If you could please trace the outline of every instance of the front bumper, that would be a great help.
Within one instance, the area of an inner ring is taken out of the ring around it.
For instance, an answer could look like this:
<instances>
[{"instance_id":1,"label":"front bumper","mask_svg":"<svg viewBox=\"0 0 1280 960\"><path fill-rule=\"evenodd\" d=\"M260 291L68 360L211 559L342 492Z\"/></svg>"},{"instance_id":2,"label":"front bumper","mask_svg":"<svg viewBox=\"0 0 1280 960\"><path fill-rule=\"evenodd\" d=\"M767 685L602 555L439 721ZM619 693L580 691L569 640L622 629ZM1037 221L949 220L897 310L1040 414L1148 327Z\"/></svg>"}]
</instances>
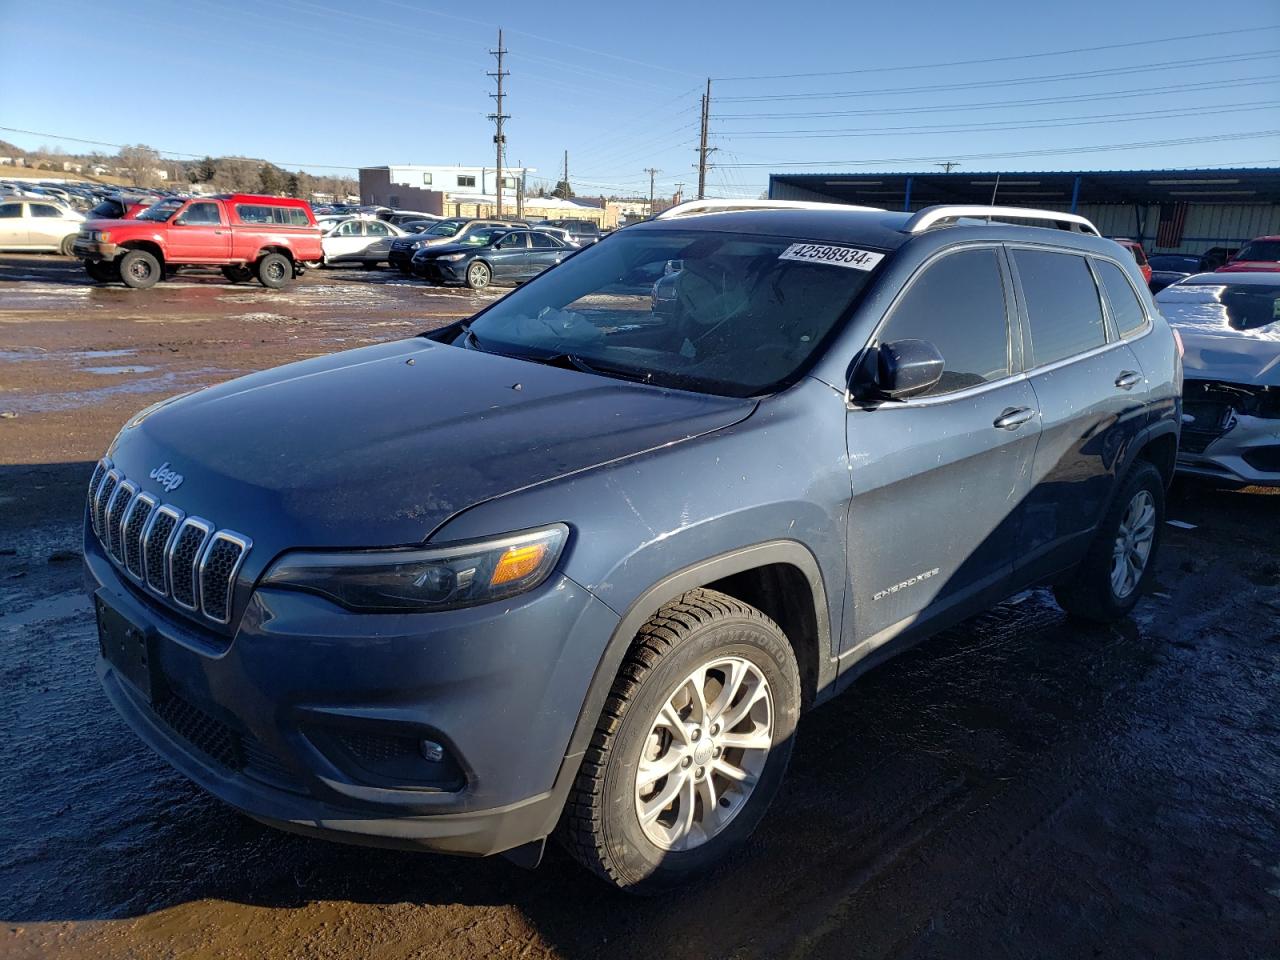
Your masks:
<instances>
[{"instance_id":1,"label":"front bumper","mask_svg":"<svg viewBox=\"0 0 1280 960\"><path fill-rule=\"evenodd\" d=\"M546 836L554 826L580 759L565 753L600 654L618 619L610 609L569 579L557 576L523 598L468 609L416 615L364 615L348 612L320 598L285 590L257 590L230 642L149 601L121 578L91 533L85 540L85 575L92 595L146 634L152 683L149 696L99 652L98 672L109 699L143 741L201 787L256 819L290 830L356 843L414 847L465 855L494 854ZM423 739L444 746L444 762L426 760L418 749Z\"/></svg>"},{"instance_id":2,"label":"front bumper","mask_svg":"<svg viewBox=\"0 0 1280 960\"><path fill-rule=\"evenodd\" d=\"M1213 439L1191 437L1191 443L1187 444L1188 431L1184 430L1184 446L1179 451L1176 468L1182 473L1239 485L1280 486L1280 419L1233 414L1230 428Z\"/></svg>"},{"instance_id":3,"label":"front bumper","mask_svg":"<svg viewBox=\"0 0 1280 960\"><path fill-rule=\"evenodd\" d=\"M79 259L95 261L108 261L113 260L122 253L122 248L113 243L97 241L91 241L81 238L77 238L73 245L73 255Z\"/></svg>"},{"instance_id":4,"label":"front bumper","mask_svg":"<svg viewBox=\"0 0 1280 960\"><path fill-rule=\"evenodd\" d=\"M465 275L464 261L448 262L433 258L419 258L412 261L411 269L415 275L430 282L443 283L462 283Z\"/></svg>"}]
</instances>

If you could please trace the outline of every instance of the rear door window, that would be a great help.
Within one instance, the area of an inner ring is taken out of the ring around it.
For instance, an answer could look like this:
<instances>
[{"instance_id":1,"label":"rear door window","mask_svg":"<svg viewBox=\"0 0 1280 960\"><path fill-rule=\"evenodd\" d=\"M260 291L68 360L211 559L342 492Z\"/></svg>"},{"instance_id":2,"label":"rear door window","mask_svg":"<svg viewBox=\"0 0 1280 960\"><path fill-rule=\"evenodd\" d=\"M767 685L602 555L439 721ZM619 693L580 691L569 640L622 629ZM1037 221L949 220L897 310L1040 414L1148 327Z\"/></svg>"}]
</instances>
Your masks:
<instances>
[{"instance_id":1,"label":"rear door window","mask_svg":"<svg viewBox=\"0 0 1280 960\"><path fill-rule=\"evenodd\" d=\"M9 203L7 204L0 204L0 219L21 218L22 214L22 204L18 203Z\"/></svg>"},{"instance_id":2,"label":"rear door window","mask_svg":"<svg viewBox=\"0 0 1280 960\"><path fill-rule=\"evenodd\" d=\"M920 339L932 343L944 357L944 376L926 395L943 394L999 379L1010 373L1007 309L1002 276L994 247L950 253L933 262L912 282L876 338L882 343L905 339Z\"/></svg>"},{"instance_id":3,"label":"rear door window","mask_svg":"<svg viewBox=\"0 0 1280 960\"><path fill-rule=\"evenodd\" d=\"M1099 293L1085 257L1074 254L1015 248L1012 253L1026 303L1030 328L1032 365L1039 366L1055 362L1106 345L1106 336Z\"/></svg>"},{"instance_id":4,"label":"rear door window","mask_svg":"<svg viewBox=\"0 0 1280 960\"><path fill-rule=\"evenodd\" d=\"M1128 336L1143 328L1146 323L1146 316L1136 293L1121 268L1110 261L1096 260L1095 264L1107 298L1118 334L1122 337Z\"/></svg>"}]
</instances>

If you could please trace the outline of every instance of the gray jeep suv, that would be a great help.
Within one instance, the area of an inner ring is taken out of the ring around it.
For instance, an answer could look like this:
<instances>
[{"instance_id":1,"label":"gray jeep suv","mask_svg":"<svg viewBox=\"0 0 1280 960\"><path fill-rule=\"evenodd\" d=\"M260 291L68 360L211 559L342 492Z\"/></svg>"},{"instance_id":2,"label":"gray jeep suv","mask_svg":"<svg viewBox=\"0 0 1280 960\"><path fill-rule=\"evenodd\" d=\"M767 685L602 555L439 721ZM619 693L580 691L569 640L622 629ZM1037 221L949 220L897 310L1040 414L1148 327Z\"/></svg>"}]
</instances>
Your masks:
<instances>
[{"instance_id":1,"label":"gray jeep suv","mask_svg":"<svg viewBox=\"0 0 1280 960\"><path fill-rule=\"evenodd\" d=\"M826 701L887 656L1030 585L1049 584L1068 613L1104 622L1127 614L1150 577L1179 438L1180 353L1127 252L1076 216L1028 210L935 208L912 215L854 208L759 203L744 211L692 204L605 238L465 321L430 333L268 370L150 407L126 424L91 477L83 555L100 625L99 673L109 698L143 740L208 791L268 824L336 839L536 862L554 832L583 863L619 887L652 892L704 871L751 835L782 781L801 712Z\"/></svg>"}]
</instances>

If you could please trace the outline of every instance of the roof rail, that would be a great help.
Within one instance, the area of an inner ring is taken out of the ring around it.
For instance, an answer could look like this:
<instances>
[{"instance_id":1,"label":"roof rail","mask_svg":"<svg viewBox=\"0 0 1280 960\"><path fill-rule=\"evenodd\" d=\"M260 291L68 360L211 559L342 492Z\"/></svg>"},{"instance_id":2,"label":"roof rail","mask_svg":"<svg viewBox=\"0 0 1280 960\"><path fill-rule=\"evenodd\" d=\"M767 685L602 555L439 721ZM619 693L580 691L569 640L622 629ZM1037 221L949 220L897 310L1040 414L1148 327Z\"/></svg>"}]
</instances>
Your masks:
<instances>
[{"instance_id":1,"label":"roof rail","mask_svg":"<svg viewBox=\"0 0 1280 960\"><path fill-rule=\"evenodd\" d=\"M998 219L1019 219L1042 220L1066 225L1065 230L1075 226L1083 232L1101 236L1096 226L1085 217L1069 213L1031 208L1000 206L963 205L937 205L920 210L911 217L903 228L906 233L919 234L942 222L963 218Z\"/></svg>"},{"instance_id":2,"label":"roof rail","mask_svg":"<svg viewBox=\"0 0 1280 960\"><path fill-rule=\"evenodd\" d=\"M881 208L824 202L759 199L754 200L714 199L689 200L660 212L652 219L661 220L724 212L779 209L837 210L872 211L883 212Z\"/></svg>"}]
</instances>

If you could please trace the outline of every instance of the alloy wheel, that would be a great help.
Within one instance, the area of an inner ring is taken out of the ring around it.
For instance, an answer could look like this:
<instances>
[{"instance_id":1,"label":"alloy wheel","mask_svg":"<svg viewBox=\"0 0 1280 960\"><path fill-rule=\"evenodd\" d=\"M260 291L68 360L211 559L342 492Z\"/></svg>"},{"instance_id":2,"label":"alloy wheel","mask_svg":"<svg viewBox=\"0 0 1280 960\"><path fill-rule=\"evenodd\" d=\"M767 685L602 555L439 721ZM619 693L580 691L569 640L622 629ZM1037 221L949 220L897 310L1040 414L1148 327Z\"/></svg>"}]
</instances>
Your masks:
<instances>
[{"instance_id":1,"label":"alloy wheel","mask_svg":"<svg viewBox=\"0 0 1280 960\"><path fill-rule=\"evenodd\" d=\"M1150 557L1156 530L1156 510L1154 498L1150 492L1144 489L1135 493L1124 513L1118 529L1114 546L1111 576L1111 585L1116 598L1122 600L1126 598L1135 590L1143 575Z\"/></svg>"},{"instance_id":2,"label":"alloy wheel","mask_svg":"<svg viewBox=\"0 0 1280 960\"><path fill-rule=\"evenodd\" d=\"M750 798L768 758L774 733L774 711L772 693L761 669L745 658L721 656L697 668L671 692L651 724L637 768L634 794L636 815L647 838L662 850L683 851L701 846L725 829Z\"/></svg>"}]
</instances>

